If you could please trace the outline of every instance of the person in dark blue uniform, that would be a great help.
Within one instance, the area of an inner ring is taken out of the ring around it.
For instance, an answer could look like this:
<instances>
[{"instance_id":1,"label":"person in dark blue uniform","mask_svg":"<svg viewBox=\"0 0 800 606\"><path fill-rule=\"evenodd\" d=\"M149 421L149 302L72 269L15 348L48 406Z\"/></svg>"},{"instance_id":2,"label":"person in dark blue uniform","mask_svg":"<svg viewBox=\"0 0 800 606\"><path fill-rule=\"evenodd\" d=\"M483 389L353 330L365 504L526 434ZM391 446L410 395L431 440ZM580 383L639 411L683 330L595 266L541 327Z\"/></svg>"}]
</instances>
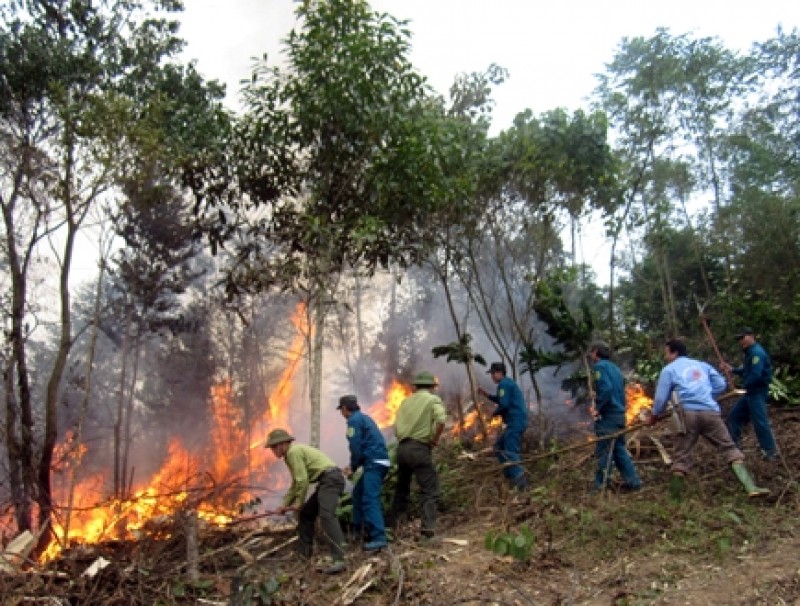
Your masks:
<instances>
[{"instance_id":1,"label":"person in dark blue uniform","mask_svg":"<svg viewBox=\"0 0 800 606\"><path fill-rule=\"evenodd\" d=\"M595 342L590 346L589 357L593 365L593 374L595 393L595 399L590 411L594 419L594 431L598 439L621 431L625 426L626 401L623 376L619 368L609 359L611 354L609 346L602 342ZM641 482L631 457L626 447L624 435L615 438L599 439L596 443L595 453L597 462L597 469L594 482L594 490L598 491L606 488L609 480L612 459L623 480L623 490L635 491L641 489Z\"/></svg>"},{"instance_id":2,"label":"person in dark blue uniform","mask_svg":"<svg viewBox=\"0 0 800 606\"><path fill-rule=\"evenodd\" d=\"M735 368L726 363L722 363L723 370L742 377L742 386L746 392L737 402L728 414L727 423L731 436L737 447L741 449L741 439L744 427L748 422L752 422L756 437L765 460L773 460L777 458L778 450L770 424L767 411L767 402L772 374L771 360L765 349L757 342L752 328L742 328L736 336L744 353L742 366Z\"/></svg>"},{"instance_id":3,"label":"person in dark blue uniform","mask_svg":"<svg viewBox=\"0 0 800 606\"><path fill-rule=\"evenodd\" d=\"M519 465L522 437L527 427L528 410L527 405L521 390L517 383L506 375L506 368L504 363L500 362L491 363L489 371L492 379L497 385L496 395L490 395L483 388L479 388L479 393L497 405L492 416L500 416L504 423L504 429L495 442L493 448L497 458L503 466L503 474L515 489L524 490L529 486L523 467Z\"/></svg>"},{"instance_id":4,"label":"person in dark blue uniform","mask_svg":"<svg viewBox=\"0 0 800 606\"><path fill-rule=\"evenodd\" d=\"M385 439L373 419L361 412L355 395L346 395L341 397L337 408L347 421L347 436L350 453L350 464L344 471L349 478L357 469L362 469L362 475L354 485L352 494L353 510L353 525L357 528L363 526L367 541L363 546L366 551L375 551L385 548L387 544L385 525L381 502L381 493L384 480L390 465Z\"/></svg>"}]
</instances>

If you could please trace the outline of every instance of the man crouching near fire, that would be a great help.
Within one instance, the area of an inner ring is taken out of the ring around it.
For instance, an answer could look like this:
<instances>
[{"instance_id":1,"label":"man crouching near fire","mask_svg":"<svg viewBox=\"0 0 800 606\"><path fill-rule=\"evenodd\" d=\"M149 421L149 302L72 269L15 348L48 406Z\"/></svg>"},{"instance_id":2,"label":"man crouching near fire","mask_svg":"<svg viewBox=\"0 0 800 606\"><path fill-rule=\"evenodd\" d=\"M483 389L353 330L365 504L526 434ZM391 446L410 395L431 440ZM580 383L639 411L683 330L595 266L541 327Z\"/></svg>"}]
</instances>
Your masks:
<instances>
[{"instance_id":1,"label":"man crouching near fire","mask_svg":"<svg viewBox=\"0 0 800 606\"><path fill-rule=\"evenodd\" d=\"M294 438L283 429L275 429L270 432L265 446L270 449L276 457L284 459L292 477L292 483L276 513L282 514L291 511L298 511L298 552L306 558L312 557L316 518L319 516L324 535L329 545L332 563L329 567L320 569L324 574L337 574L345 570L344 549L344 537L336 514L336 510L340 496L344 491L345 481L343 473L329 457L319 450L308 445L293 442ZM310 483L317 483L317 490L305 501L305 497Z\"/></svg>"},{"instance_id":2,"label":"man crouching near fire","mask_svg":"<svg viewBox=\"0 0 800 606\"><path fill-rule=\"evenodd\" d=\"M677 339L670 339L665 343L664 354L667 364L661 372L658 380L651 417L648 422L651 426L663 417L668 402L675 393L678 401L673 404L682 408L675 412L682 415L684 428L676 435L669 496L675 501L681 500L685 476L690 470L693 450L701 435L724 456L750 497L757 497L769 494L769 490L757 487L743 463L744 455L735 445L721 416L721 410L714 398L725 390L726 382L720 373L708 364L688 357L685 343Z\"/></svg>"}]
</instances>

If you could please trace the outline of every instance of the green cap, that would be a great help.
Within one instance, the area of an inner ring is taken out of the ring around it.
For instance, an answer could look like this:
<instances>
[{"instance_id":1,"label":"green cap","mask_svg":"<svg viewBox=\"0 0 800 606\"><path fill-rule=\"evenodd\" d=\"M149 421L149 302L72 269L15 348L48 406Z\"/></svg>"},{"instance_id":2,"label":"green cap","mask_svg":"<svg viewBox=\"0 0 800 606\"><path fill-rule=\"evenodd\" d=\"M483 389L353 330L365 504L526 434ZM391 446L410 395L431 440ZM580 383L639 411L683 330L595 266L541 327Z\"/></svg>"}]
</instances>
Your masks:
<instances>
[{"instance_id":1,"label":"green cap","mask_svg":"<svg viewBox=\"0 0 800 606\"><path fill-rule=\"evenodd\" d=\"M294 441L292 440L296 439L290 435L286 430L282 429L275 429L270 432L265 447L271 447L281 443Z\"/></svg>"},{"instance_id":2,"label":"green cap","mask_svg":"<svg viewBox=\"0 0 800 606\"><path fill-rule=\"evenodd\" d=\"M438 381L432 373L428 371L421 371L414 377L413 382L413 386L434 386L438 385Z\"/></svg>"}]
</instances>

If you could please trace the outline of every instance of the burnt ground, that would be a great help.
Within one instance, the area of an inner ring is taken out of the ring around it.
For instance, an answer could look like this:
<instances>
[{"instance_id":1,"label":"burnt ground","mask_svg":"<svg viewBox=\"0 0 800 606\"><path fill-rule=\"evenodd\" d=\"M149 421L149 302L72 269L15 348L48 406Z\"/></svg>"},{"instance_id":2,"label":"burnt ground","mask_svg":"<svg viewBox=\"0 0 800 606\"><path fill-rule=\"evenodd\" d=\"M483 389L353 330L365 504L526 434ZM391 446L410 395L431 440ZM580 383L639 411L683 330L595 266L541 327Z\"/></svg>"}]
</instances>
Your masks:
<instances>
[{"instance_id":1,"label":"burnt ground","mask_svg":"<svg viewBox=\"0 0 800 606\"><path fill-rule=\"evenodd\" d=\"M186 539L181 526L165 523L137 543L116 542L75 549L43 568L0 577L2 604L206 604L519 605L657 605L698 604L743 605L800 604L800 535L796 523L800 501L797 479L800 462L800 410L772 410L772 421L783 455L779 462L760 461L750 433L744 445L750 469L759 484L772 489L769 498L749 500L721 459L703 443L698 447L695 474L689 478L683 500L675 504L667 496L668 468L645 428L637 433L631 445L645 487L638 493L624 493L615 488L600 494L588 493L593 470L592 446L578 439L569 450L528 448L524 461L534 488L523 496L506 491L495 461L481 453L467 456L459 445L447 444L438 452L443 490L440 524L443 544L422 547L415 540L417 523L413 519L401 526L389 549L371 557L353 546L349 551L347 573L330 578L314 570L318 562L302 562L293 554L291 526L236 525L227 529L200 528L198 574L196 581L186 580ZM520 549L512 556L487 547L487 536L516 538ZM101 555L111 563L92 578L82 574ZM660 436L668 451L669 436Z\"/></svg>"}]
</instances>

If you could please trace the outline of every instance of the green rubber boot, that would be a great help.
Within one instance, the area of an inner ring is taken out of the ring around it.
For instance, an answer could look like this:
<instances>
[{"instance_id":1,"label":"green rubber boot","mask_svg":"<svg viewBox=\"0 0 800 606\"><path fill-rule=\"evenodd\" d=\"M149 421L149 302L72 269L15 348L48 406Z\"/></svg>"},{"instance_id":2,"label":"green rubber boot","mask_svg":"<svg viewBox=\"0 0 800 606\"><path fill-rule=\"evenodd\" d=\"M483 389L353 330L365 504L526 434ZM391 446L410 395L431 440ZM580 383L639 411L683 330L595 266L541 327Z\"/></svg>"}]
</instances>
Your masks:
<instances>
[{"instance_id":1,"label":"green rubber boot","mask_svg":"<svg viewBox=\"0 0 800 606\"><path fill-rule=\"evenodd\" d=\"M682 500L685 478L682 474L673 474L669 484L669 492L670 500L675 503L680 503Z\"/></svg>"},{"instance_id":2,"label":"green rubber boot","mask_svg":"<svg viewBox=\"0 0 800 606\"><path fill-rule=\"evenodd\" d=\"M749 498L757 498L771 494L769 489L757 487L754 481L743 463L739 462L734 462L731 466L734 473L745 489Z\"/></svg>"}]
</instances>

